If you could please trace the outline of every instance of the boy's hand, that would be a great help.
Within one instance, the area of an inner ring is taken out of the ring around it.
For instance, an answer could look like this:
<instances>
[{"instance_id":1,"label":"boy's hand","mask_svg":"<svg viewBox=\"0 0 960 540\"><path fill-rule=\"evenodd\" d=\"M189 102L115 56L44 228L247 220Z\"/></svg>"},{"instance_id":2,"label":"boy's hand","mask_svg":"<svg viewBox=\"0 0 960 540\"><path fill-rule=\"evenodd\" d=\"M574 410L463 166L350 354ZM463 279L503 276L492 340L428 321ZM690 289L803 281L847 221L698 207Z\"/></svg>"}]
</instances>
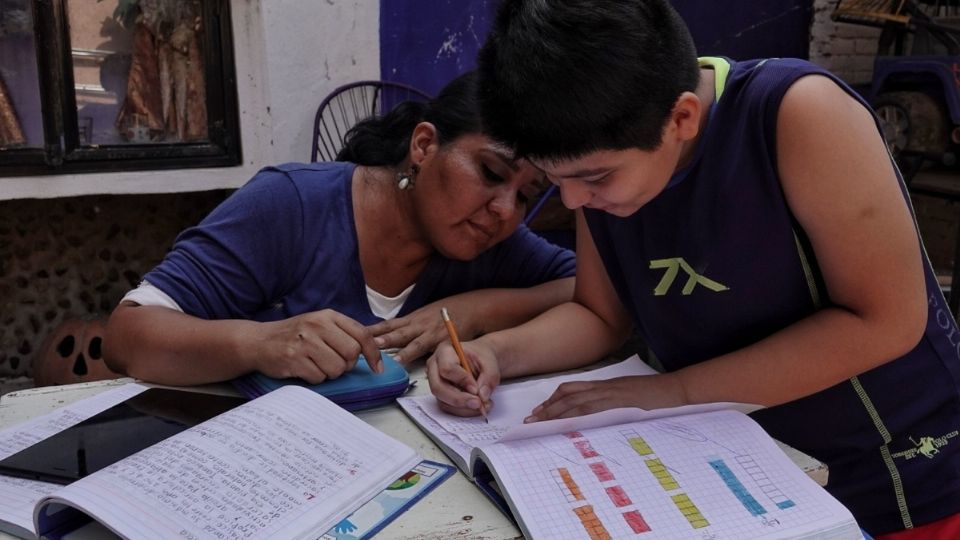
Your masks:
<instances>
[{"instance_id":1,"label":"boy's hand","mask_svg":"<svg viewBox=\"0 0 960 540\"><path fill-rule=\"evenodd\" d=\"M467 359L473 366L478 375L476 380L462 368L458 357L451 344L447 342L440 345L435 352L427 361L427 374L431 390L437 399L439 407L446 412L460 416L475 416L480 414L481 398L488 412L493 404L490 398L494 389L500 382L499 366L492 351L476 342L463 342L463 348Z\"/></svg>"},{"instance_id":2,"label":"boy's hand","mask_svg":"<svg viewBox=\"0 0 960 540\"><path fill-rule=\"evenodd\" d=\"M652 409L685 405L685 399L683 390L678 379L671 374L622 377L597 381L582 381L562 383L547 400L533 409L530 416L524 419L524 423L579 416L616 408L629 407Z\"/></svg>"}]
</instances>

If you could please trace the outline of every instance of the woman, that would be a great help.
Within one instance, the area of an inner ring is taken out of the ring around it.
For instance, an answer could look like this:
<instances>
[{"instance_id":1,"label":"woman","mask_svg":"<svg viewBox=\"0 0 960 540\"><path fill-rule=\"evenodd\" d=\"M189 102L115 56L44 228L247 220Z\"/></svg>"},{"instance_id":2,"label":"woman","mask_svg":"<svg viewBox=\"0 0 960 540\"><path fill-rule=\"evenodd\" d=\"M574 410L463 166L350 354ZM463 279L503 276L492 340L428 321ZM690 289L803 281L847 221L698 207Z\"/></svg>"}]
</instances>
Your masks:
<instances>
[{"instance_id":1,"label":"woman","mask_svg":"<svg viewBox=\"0 0 960 540\"><path fill-rule=\"evenodd\" d=\"M299 377L313 384L349 371L361 352L379 368L379 349L400 348L396 358L405 364L432 351L446 336L439 312L441 302L456 318L461 332L471 337L517 324L572 296L573 254L551 245L519 225L528 198L534 196L542 182L540 173L482 134L475 95L476 77L469 73L454 80L429 104L405 102L383 117L370 119L353 128L336 163L294 164L266 168L212 212L201 224L182 233L163 262L145 276L143 284L127 295L113 313L106 329L104 357L112 369L147 381L176 385L223 381L255 370L276 378Z\"/></svg>"}]
</instances>

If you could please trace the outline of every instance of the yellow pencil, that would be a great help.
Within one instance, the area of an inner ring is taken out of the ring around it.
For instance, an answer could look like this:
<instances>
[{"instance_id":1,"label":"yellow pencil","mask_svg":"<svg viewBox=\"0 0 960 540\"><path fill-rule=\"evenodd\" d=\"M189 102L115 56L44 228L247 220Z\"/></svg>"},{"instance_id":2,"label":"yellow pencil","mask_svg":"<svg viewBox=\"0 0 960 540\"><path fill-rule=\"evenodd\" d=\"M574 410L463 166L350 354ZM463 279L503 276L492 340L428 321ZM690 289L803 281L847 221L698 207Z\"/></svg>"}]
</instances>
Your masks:
<instances>
[{"instance_id":1,"label":"yellow pencil","mask_svg":"<svg viewBox=\"0 0 960 540\"><path fill-rule=\"evenodd\" d=\"M468 361L463 350L453 322L450 318L446 308L441 308L441 312L443 320L450 337L453 346L459 359L461 366L468 374L472 379L476 385L476 375L473 371L472 367ZM480 403L480 412L485 422L488 422L486 410L482 397L478 396Z\"/></svg>"}]
</instances>

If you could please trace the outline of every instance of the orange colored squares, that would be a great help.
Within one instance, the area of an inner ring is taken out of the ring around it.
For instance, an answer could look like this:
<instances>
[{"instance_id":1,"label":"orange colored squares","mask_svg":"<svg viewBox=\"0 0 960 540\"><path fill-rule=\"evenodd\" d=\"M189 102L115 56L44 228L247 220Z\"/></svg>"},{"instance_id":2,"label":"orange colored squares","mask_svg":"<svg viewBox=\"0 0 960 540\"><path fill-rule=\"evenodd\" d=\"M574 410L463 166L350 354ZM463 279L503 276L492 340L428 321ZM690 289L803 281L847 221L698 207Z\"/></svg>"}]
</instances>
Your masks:
<instances>
[{"instance_id":1,"label":"orange colored squares","mask_svg":"<svg viewBox=\"0 0 960 540\"><path fill-rule=\"evenodd\" d=\"M566 489L567 494L574 500L583 500L585 499L579 487L566 468L561 468L556 470L563 485Z\"/></svg>"},{"instance_id":2,"label":"orange colored squares","mask_svg":"<svg viewBox=\"0 0 960 540\"><path fill-rule=\"evenodd\" d=\"M587 505L573 509L580 520L582 525L592 540L610 540L612 537L605 528L600 520L596 515L592 506Z\"/></svg>"}]
</instances>

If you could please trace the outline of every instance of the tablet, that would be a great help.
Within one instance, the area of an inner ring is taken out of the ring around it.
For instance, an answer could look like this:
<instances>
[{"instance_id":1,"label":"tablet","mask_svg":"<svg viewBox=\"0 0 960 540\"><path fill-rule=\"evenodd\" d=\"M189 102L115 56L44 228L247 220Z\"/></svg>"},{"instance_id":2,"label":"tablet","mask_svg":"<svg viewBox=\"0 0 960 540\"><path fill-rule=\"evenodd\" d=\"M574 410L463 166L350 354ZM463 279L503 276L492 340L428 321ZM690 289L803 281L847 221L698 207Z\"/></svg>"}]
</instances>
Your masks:
<instances>
[{"instance_id":1,"label":"tablet","mask_svg":"<svg viewBox=\"0 0 960 540\"><path fill-rule=\"evenodd\" d=\"M68 484L180 432L244 403L246 398L162 388L149 388L143 392L88 419L34 444L0 461L0 474L62 484Z\"/></svg>"}]
</instances>

